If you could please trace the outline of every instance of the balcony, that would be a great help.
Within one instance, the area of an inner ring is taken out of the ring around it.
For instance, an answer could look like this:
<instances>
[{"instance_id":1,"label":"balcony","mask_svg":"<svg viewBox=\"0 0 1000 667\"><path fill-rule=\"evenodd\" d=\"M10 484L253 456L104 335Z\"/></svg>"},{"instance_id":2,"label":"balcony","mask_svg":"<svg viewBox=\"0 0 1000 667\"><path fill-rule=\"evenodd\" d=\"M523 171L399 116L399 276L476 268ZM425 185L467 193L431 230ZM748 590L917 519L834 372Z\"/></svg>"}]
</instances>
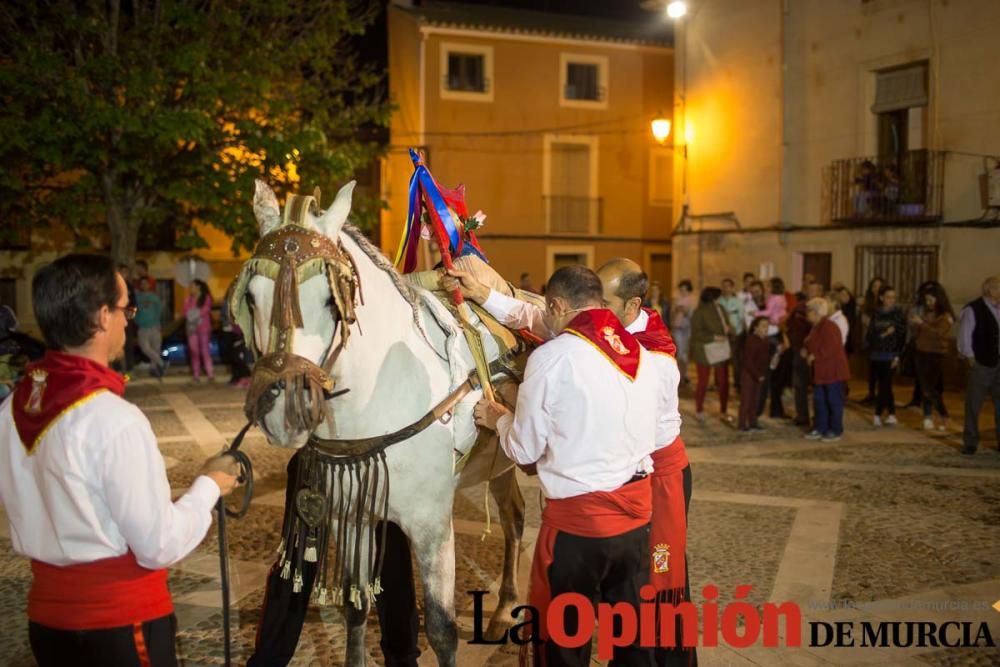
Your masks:
<instances>
[{"instance_id":1,"label":"balcony","mask_svg":"<svg viewBox=\"0 0 1000 667\"><path fill-rule=\"evenodd\" d=\"M905 152L900 160L894 157L861 157L833 161L829 171L828 187L829 218L832 222L867 225L940 222L942 218L942 205L944 182L944 153L939 151L916 150Z\"/></svg>"},{"instance_id":2,"label":"balcony","mask_svg":"<svg viewBox=\"0 0 1000 667\"><path fill-rule=\"evenodd\" d=\"M602 198L595 198L559 195L543 195L543 205L547 223L547 229L549 234L571 234L592 236L600 233L602 229L602 216L603 202Z\"/></svg>"}]
</instances>

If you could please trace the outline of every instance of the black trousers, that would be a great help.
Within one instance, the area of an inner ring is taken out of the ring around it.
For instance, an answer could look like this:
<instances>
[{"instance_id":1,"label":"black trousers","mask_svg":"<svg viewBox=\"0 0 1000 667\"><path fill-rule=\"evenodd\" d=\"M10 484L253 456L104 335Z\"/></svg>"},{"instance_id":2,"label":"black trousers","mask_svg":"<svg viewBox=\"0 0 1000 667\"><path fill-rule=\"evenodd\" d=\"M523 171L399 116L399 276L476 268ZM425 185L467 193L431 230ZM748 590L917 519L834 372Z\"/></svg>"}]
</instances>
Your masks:
<instances>
[{"instance_id":1,"label":"black trousers","mask_svg":"<svg viewBox=\"0 0 1000 667\"><path fill-rule=\"evenodd\" d=\"M177 624L175 615L171 614L145 623L106 629L79 631L55 629L29 621L29 639L33 654L39 667L145 667L177 667L175 641Z\"/></svg>"},{"instance_id":2,"label":"black trousers","mask_svg":"<svg viewBox=\"0 0 1000 667\"><path fill-rule=\"evenodd\" d=\"M809 406L810 393L809 388L811 378L810 367L807 360L801 356L801 349L794 349L792 353L793 383L795 406L795 422L802 425L809 425L810 421Z\"/></svg>"},{"instance_id":3,"label":"black trousers","mask_svg":"<svg viewBox=\"0 0 1000 667\"><path fill-rule=\"evenodd\" d=\"M560 532L555 539L552 562L547 573L552 598L563 593L578 593L589 598L595 606L599 601L612 604L623 602L635 606L638 614L640 600L639 589L648 582L649 572L648 546L649 526L647 525L618 536L606 538L590 538ZM546 667L568 666L585 667L590 664L591 646L589 642L577 648L561 647L551 640L538 649L544 651ZM610 666L654 667L653 649L640 647L638 636L632 646L616 647ZM574 607L569 607L564 617L564 627L570 636L577 634L579 620Z\"/></svg>"},{"instance_id":4,"label":"black trousers","mask_svg":"<svg viewBox=\"0 0 1000 667\"><path fill-rule=\"evenodd\" d=\"M688 649L681 646L676 646L669 648L663 648L657 647L654 651L654 659L656 667L698 667L696 648L692 647ZM692 473L689 465L682 470L685 505L685 515L688 515L692 490ZM690 562L685 554L686 563L685 600L690 601ZM681 616L676 616L675 636L680 644L683 637L683 625ZM675 603L666 592L663 592L657 602ZM660 628L660 621L657 617L657 628Z\"/></svg>"},{"instance_id":5,"label":"black trousers","mask_svg":"<svg viewBox=\"0 0 1000 667\"><path fill-rule=\"evenodd\" d=\"M875 415L881 415L883 411L887 411L891 415L895 415L895 404L893 390L893 375L892 360L884 361L872 360L871 364L876 376L877 392L876 400Z\"/></svg>"},{"instance_id":6,"label":"black trousers","mask_svg":"<svg viewBox=\"0 0 1000 667\"><path fill-rule=\"evenodd\" d=\"M931 417L932 409L936 409L942 417L948 418L948 412L943 400L943 354L917 351L915 359L917 388L921 392L924 417Z\"/></svg>"},{"instance_id":7,"label":"black trousers","mask_svg":"<svg viewBox=\"0 0 1000 667\"><path fill-rule=\"evenodd\" d=\"M390 522L387 527L385 544L381 543L381 525L376 532L379 551L385 553L381 577L383 592L375 599L381 631L381 646L387 667L416 667L420 652L417 646L419 623L408 539L397 525ZM268 575L264 603L258 628L255 650L246 667L283 667L289 663L294 655L308 610L309 600L316 574L316 564L303 562L303 589L298 593L293 592L291 580L283 579L276 562ZM286 507L294 507L292 480L297 479L298 453L288 463L289 484L286 488Z\"/></svg>"}]
</instances>

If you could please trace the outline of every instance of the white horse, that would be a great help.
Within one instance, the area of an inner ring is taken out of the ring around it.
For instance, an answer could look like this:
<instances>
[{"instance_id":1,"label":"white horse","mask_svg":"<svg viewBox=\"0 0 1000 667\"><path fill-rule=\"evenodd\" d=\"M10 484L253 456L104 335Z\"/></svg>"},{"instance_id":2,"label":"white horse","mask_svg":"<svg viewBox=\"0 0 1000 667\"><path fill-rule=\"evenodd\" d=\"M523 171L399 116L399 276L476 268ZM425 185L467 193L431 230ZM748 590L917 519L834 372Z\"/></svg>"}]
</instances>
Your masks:
<instances>
[{"instance_id":1,"label":"white horse","mask_svg":"<svg viewBox=\"0 0 1000 667\"><path fill-rule=\"evenodd\" d=\"M234 312L244 306L244 332L259 357L247 408L274 446L303 448L311 438L354 441L391 434L423 418L465 381L476 366L460 329L450 312L425 291L409 285L359 231L346 224L355 182L343 186L327 212L301 210L292 236L282 235L295 224L283 220L273 190L258 180L253 204L262 240L254 256L269 255L275 267L285 251L291 256L309 259L308 253L296 254L304 240L326 256L338 250L342 282L330 271L303 271L301 263L292 265L289 279L279 271L260 271L261 261L249 260L241 275L242 293L234 294ZM505 541L505 561L499 603L490 621L488 636L497 637L510 623L510 612L518 600L515 578L525 508L511 463L495 450L481 454L457 476L454 471L456 451L467 451L478 435L470 410L482 392L472 389L445 415L419 432L383 450L390 483L386 494L374 488L369 515L367 501L344 483L335 492L356 496L346 500L346 515L329 492L338 481L326 479L327 502L316 501L325 521L335 529L345 515L356 516L359 528L347 531L347 556L333 576L360 595L333 596L343 603L348 634L347 665L365 665L365 635L370 593L378 591L377 583L367 580L370 569L351 567L351 549L369 554L372 518L382 518L397 523L410 540L424 585L426 632L441 665L455 665L457 646L454 600L455 557L452 516L455 488L490 480L490 489L499 506ZM297 301L278 304L287 314L273 313L276 302ZM493 344L489 357L498 356ZM277 350L277 361L267 355Z\"/></svg>"}]
</instances>

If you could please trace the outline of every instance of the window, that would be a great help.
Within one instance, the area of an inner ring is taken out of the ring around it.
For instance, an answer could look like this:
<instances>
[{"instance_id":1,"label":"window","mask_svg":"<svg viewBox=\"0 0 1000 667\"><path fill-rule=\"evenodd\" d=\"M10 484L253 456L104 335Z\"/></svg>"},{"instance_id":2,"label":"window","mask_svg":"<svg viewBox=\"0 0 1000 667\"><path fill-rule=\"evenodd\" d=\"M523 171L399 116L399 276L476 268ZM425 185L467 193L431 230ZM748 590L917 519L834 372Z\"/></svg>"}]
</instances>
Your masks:
<instances>
[{"instance_id":1,"label":"window","mask_svg":"<svg viewBox=\"0 0 1000 667\"><path fill-rule=\"evenodd\" d=\"M552 245L546 247L547 261L547 275L551 276L555 271L566 266L581 265L593 269L594 259L594 247L589 245Z\"/></svg>"},{"instance_id":2,"label":"window","mask_svg":"<svg viewBox=\"0 0 1000 667\"><path fill-rule=\"evenodd\" d=\"M658 206L671 206L673 191L673 154L669 149L659 148L654 148L650 150L649 205Z\"/></svg>"},{"instance_id":3,"label":"window","mask_svg":"<svg viewBox=\"0 0 1000 667\"><path fill-rule=\"evenodd\" d=\"M442 99L489 102L493 100L492 80L493 70L493 47L469 43L442 43L440 64L441 70L440 95Z\"/></svg>"},{"instance_id":4,"label":"window","mask_svg":"<svg viewBox=\"0 0 1000 667\"><path fill-rule=\"evenodd\" d=\"M598 195L598 137L582 135L545 135L543 142L543 199L547 231L551 233L593 235L601 232L602 202Z\"/></svg>"},{"instance_id":5,"label":"window","mask_svg":"<svg viewBox=\"0 0 1000 667\"><path fill-rule=\"evenodd\" d=\"M478 54L448 53L448 60L447 85L449 90L460 91L485 92L484 56Z\"/></svg>"},{"instance_id":6,"label":"window","mask_svg":"<svg viewBox=\"0 0 1000 667\"><path fill-rule=\"evenodd\" d=\"M855 294L862 295L872 277L880 277L895 288L897 295L897 302L901 304L912 303L918 286L925 281L938 279L939 246L933 245L891 246L855 246Z\"/></svg>"},{"instance_id":7,"label":"window","mask_svg":"<svg viewBox=\"0 0 1000 667\"><path fill-rule=\"evenodd\" d=\"M560 106L603 109L607 107L608 87L608 59L602 56L562 53L560 57Z\"/></svg>"},{"instance_id":8,"label":"window","mask_svg":"<svg viewBox=\"0 0 1000 667\"><path fill-rule=\"evenodd\" d=\"M565 99L600 101L603 92L598 83L599 72L597 64L574 63L570 62L567 67L567 81L564 93Z\"/></svg>"}]
</instances>

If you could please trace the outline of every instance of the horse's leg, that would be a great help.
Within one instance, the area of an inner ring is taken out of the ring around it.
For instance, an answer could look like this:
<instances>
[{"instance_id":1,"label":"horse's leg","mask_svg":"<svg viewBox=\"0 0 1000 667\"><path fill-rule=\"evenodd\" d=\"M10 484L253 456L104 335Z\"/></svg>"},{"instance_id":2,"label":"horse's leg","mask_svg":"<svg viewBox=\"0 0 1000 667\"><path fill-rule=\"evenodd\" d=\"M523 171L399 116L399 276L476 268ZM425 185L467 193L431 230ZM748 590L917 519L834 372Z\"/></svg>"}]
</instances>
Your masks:
<instances>
[{"instance_id":1,"label":"horse's leg","mask_svg":"<svg viewBox=\"0 0 1000 667\"><path fill-rule=\"evenodd\" d=\"M451 519L452 506L449 502L443 508L447 513L432 525L413 526L409 533L410 541L419 566L424 587L425 603L424 615L428 640L437 657L440 667L455 667L458 639L454 601L455 569L454 535Z\"/></svg>"},{"instance_id":2,"label":"horse's leg","mask_svg":"<svg viewBox=\"0 0 1000 667\"><path fill-rule=\"evenodd\" d=\"M489 489L499 508L499 516L504 534L504 566L497 607L491 617L486 632L487 639L492 640L500 639L512 624L511 610L518 604L517 574L521 542L524 527L525 503L516 478L516 467L511 467L508 471L489 481Z\"/></svg>"},{"instance_id":3,"label":"horse's leg","mask_svg":"<svg viewBox=\"0 0 1000 667\"><path fill-rule=\"evenodd\" d=\"M361 592L361 608L356 608L351 600L345 600L343 610L347 633L347 644L345 660L345 665L365 667L367 658L366 636L367 620L370 604L367 592ZM350 591L350 586L353 582L349 577L345 577L345 588Z\"/></svg>"}]
</instances>

